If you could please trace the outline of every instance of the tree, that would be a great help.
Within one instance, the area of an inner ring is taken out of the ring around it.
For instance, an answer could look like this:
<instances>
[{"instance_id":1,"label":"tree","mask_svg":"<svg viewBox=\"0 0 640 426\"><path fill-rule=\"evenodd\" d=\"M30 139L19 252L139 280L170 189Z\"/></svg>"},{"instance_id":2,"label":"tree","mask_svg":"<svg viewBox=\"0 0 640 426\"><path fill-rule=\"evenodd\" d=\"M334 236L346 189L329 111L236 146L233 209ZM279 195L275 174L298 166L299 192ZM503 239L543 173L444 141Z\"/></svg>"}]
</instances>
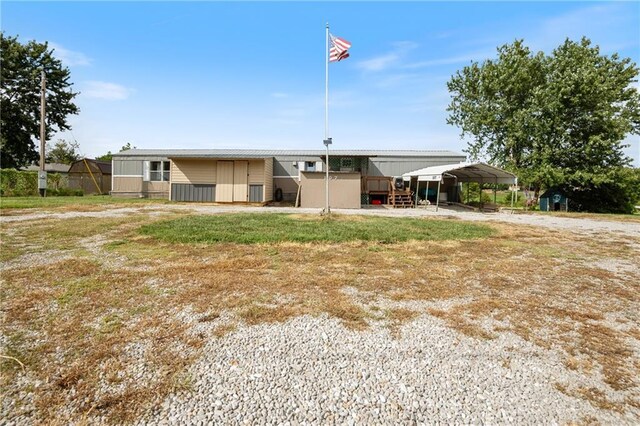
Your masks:
<instances>
[{"instance_id":1,"label":"tree","mask_svg":"<svg viewBox=\"0 0 640 426\"><path fill-rule=\"evenodd\" d=\"M79 149L79 144L76 142L68 142L63 139L59 139L53 147L48 149L46 155L46 161L49 162L67 164L71 164L79 159L80 155L77 150Z\"/></svg>"},{"instance_id":2,"label":"tree","mask_svg":"<svg viewBox=\"0 0 640 426\"><path fill-rule=\"evenodd\" d=\"M487 157L492 162L515 172L538 193L543 188L557 186L584 201L583 206L593 205L605 190L609 193L621 192L614 197L607 197L612 203L607 208L619 211L629 211L621 200L626 199L628 174L624 170L631 160L624 155L622 142L626 135L640 132L640 95L633 85L640 69L627 58L621 60L617 54L605 56L584 37L579 43L567 40L547 57L541 52L534 55L519 41L498 48L498 59L472 64L457 72L447 84L452 96L448 123L461 127L463 137L472 136L467 151L472 158ZM592 196L595 202L586 202Z\"/></svg>"},{"instance_id":3,"label":"tree","mask_svg":"<svg viewBox=\"0 0 640 426\"><path fill-rule=\"evenodd\" d=\"M14 37L8 37L2 32L0 36L0 46L2 66L0 76L0 101L2 105L0 141L0 152L3 168L18 168L38 160L39 156L34 141L38 139L40 134L40 76L43 69L47 80L46 127L46 136L47 140L56 132L71 129L66 116L80 112L73 100L79 93L71 91L70 74L69 69L63 66L61 62L53 56L53 50L49 48L47 43L42 44L34 41L22 44Z\"/></svg>"},{"instance_id":4,"label":"tree","mask_svg":"<svg viewBox=\"0 0 640 426\"><path fill-rule=\"evenodd\" d=\"M108 150L107 154L97 157L96 158L97 160L102 161L111 161L113 155L110 150L109 152ZM127 142L120 150L120 152L132 149L136 149L135 145L134 147L131 146L130 142Z\"/></svg>"}]
</instances>

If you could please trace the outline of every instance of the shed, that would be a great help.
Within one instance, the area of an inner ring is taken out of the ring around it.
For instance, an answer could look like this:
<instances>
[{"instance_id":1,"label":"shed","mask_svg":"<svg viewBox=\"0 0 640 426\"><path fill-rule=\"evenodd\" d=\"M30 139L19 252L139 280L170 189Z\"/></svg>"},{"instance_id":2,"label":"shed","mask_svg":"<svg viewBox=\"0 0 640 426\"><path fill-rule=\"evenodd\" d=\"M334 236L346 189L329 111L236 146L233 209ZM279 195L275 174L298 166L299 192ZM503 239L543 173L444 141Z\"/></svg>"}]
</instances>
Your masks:
<instances>
[{"instance_id":1,"label":"shed","mask_svg":"<svg viewBox=\"0 0 640 426\"><path fill-rule=\"evenodd\" d=\"M557 188L550 188L545 191L540 197L539 205L540 207L540 211L568 211L568 207L569 199L563 191Z\"/></svg>"},{"instance_id":2,"label":"shed","mask_svg":"<svg viewBox=\"0 0 640 426\"><path fill-rule=\"evenodd\" d=\"M81 189L85 194L108 194L111 190L111 179L112 177L111 162L98 161L98 160L85 158L72 163L69 169L69 189Z\"/></svg>"}]
</instances>

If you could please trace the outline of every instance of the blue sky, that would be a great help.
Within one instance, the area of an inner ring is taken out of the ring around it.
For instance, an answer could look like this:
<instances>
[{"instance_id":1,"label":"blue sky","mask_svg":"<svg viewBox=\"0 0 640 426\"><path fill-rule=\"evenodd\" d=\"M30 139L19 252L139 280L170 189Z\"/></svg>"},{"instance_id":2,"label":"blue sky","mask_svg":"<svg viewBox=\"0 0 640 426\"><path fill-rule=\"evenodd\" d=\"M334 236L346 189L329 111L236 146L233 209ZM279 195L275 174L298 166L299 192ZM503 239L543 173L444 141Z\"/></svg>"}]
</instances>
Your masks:
<instances>
[{"instance_id":1,"label":"blue sky","mask_svg":"<svg viewBox=\"0 0 640 426\"><path fill-rule=\"evenodd\" d=\"M616 53L640 63L640 2L351 2L234 2L1 2L2 28L7 35L19 35L22 40L48 41L71 71L81 113L71 118L73 133L53 137L79 141L83 156L93 156L116 151L127 142L140 148L284 148L321 149L324 136L325 22L330 22L331 32L352 42L349 59L330 65L330 132L336 149L448 149L461 152L465 146L457 128L446 124L449 95L445 84L453 73L471 62L495 57L496 47L522 37L531 50L549 52L567 37L577 40L586 35L607 54ZM640 165L640 136L627 138L631 146L626 152Z\"/></svg>"}]
</instances>

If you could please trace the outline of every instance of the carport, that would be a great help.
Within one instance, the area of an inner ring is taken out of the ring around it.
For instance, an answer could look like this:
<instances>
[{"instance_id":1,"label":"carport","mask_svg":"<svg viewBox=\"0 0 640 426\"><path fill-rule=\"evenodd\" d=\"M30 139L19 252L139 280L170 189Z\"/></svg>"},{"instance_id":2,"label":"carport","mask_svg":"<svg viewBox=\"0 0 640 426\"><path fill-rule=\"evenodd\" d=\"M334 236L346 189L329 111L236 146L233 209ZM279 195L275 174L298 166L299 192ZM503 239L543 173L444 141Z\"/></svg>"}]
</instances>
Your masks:
<instances>
[{"instance_id":1,"label":"carport","mask_svg":"<svg viewBox=\"0 0 640 426\"><path fill-rule=\"evenodd\" d=\"M509 184L517 187L517 179L516 175L502 169L483 163L459 163L454 164L435 166L424 168L403 174L403 178L406 180L416 179L416 205L417 203L418 193L421 183L425 181L427 188L427 195L430 182L437 182L436 203L436 212L440 202L440 186L444 183L444 179L455 179L455 184L462 183L476 182L480 184L480 190L485 182L494 184L494 204L496 200L496 184Z\"/></svg>"}]
</instances>

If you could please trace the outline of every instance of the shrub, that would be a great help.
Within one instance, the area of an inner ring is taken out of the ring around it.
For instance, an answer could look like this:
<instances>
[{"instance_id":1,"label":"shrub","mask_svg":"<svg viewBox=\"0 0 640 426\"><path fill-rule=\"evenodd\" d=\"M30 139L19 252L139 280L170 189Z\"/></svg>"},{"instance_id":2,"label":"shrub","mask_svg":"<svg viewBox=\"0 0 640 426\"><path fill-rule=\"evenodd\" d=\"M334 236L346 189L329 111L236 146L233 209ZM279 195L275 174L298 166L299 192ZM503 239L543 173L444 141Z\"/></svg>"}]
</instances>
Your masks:
<instances>
[{"instance_id":1,"label":"shrub","mask_svg":"<svg viewBox=\"0 0 640 426\"><path fill-rule=\"evenodd\" d=\"M34 196L38 195L38 181L37 172L33 171L20 171L13 169L2 169L0 172L0 186L3 196Z\"/></svg>"},{"instance_id":2,"label":"shrub","mask_svg":"<svg viewBox=\"0 0 640 426\"><path fill-rule=\"evenodd\" d=\"M0 169L0 195L9 197L14 196L39 196L38 183L38 171L25 171L13 169ZM66 179L58 173L47 173L47 195L72 196L82 196L84 191L60 187L62 184L66 183Z\"/></svg>"}]
</instances>

